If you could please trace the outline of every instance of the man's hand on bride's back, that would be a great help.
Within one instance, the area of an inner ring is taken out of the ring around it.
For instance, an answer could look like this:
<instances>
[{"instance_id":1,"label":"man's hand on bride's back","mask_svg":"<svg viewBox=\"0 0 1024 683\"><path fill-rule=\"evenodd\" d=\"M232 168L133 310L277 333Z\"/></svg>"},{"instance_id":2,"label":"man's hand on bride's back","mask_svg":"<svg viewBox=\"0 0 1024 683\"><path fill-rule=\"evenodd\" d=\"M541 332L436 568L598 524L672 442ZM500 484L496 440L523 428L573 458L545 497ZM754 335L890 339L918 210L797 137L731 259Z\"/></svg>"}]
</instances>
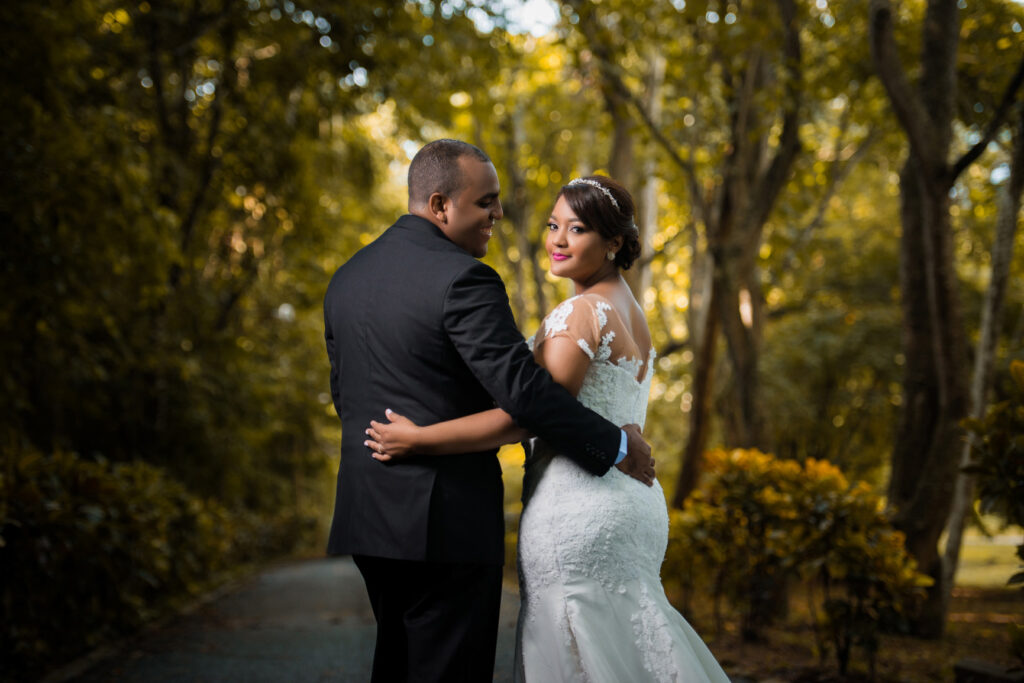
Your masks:
<instances>
[{"instance_id":1,"label":"man's hand on bride's back","mask_svg":"<svg viewBox=\"0 0 1024 683\"><path fill-rule=\"evenodd\" d=\"M420 428L409 419L390 410L386 410L387 423L375 421L371 421L370 426L365 432L368 438L363 443L370 449L372 457L382 462L388 462L410 454L418 447L416 438Z\"/></svg>"},{"instance_id":2,"label":"man's hand on bride's back","mask_svg":"<svg viewBox=\"0 0 1024 683\"><path fill-rule=\"evenodd\" d=\"M615 466L623 472L648 486L652 486L655 479L655 462L651 454L651 446L644 440L639 426L635 424L630 424L622 427L627 436L627 456Z\"/></svg>"}]
</instances>

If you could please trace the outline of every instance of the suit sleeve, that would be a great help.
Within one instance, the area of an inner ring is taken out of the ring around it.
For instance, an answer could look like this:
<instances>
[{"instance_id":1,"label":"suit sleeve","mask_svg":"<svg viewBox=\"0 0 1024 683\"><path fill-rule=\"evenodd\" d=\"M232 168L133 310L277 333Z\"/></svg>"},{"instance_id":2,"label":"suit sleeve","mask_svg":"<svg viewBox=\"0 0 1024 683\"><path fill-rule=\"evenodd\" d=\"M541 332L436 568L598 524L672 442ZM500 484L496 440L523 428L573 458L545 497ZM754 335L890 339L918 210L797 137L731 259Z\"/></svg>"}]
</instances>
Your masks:
<instances>
[{"instance_id":1,"label":"suit sleeve","mask_svg":"<svg viewBox=\"0 0 1024 683\"><path fill-rule=\"evenodd\" d=\"M617 459L621 435L619 428L584 406L570 393L555 382L547 371L537 364L515 324L503 283L493 269L481 263L476 263L453 280L445 296L444 323L449 337L469 369L501 408L508 412L516 422L592 473L603 476Z\"/></svg>"}]
</instances>

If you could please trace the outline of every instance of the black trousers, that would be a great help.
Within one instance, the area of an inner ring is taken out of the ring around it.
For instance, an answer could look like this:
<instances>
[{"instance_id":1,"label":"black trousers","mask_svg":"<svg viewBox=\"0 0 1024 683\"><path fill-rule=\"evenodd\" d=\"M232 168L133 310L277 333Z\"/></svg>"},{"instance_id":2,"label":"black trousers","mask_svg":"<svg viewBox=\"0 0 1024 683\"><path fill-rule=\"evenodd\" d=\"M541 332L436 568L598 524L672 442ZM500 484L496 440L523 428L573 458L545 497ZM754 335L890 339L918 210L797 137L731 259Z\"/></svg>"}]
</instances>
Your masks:
<instances>
[{"instance_id":1,"label":"black trousers","mask_svg":"<svg viewBox=\"0 0 1024 683\"><path fill-rule=\"evenodd\" d=\"M377 634L371 683L426 682L454 682L475 683L493 680L501 592L502 566L492 565L407 561L357 555L353 558L364 579L377 624Z\"/></svg>"}]
</instances>

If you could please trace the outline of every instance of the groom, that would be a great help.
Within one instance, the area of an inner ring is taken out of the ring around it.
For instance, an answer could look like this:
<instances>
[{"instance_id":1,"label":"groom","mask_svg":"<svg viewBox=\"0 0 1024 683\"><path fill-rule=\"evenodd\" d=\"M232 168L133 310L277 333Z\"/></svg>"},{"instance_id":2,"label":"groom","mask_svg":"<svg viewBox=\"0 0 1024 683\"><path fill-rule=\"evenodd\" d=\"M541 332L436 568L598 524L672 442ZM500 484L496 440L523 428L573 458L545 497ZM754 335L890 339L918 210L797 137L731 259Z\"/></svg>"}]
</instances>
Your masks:
<instances>
[{"instance_id":1,"label":"groom","mask_svg":"<svg viewBox=\"0 0 1024 683\"><path fill-rule=\"evenodd\" d=\"M597 476L614 466L649 485L654 479L653 459L635 424L621 430L586 408L536 364L514 322L503 283L493 269L476 260L484 255L495 222L503 217L495 168L480 148L454 140L437 140L424 146L412 160L408 179L409 212L339 269L332 278L324 300L325 330L333 401L343 427L336 502L327 553L351 554L365 581L378 626L372 681L491 681L493 674L504 550L503 487L496 451L405 459L395 465L377 462L364 444L366 427L390 408L420 424L435 423L500 406L518 423Z\"/></svg>"}]
</instances>

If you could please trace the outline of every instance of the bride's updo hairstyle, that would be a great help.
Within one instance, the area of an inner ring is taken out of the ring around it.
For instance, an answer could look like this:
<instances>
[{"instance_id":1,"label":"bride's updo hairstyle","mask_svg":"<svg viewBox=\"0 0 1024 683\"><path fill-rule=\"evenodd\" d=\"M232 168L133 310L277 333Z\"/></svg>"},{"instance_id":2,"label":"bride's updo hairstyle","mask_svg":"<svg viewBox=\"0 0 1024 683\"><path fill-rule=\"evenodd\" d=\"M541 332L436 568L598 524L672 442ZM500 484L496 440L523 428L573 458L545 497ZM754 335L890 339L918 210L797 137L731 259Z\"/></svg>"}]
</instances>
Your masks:
<instances>
[{"instance_id":1,"label":"bride's updo hairstyle","mask_svg":"<svg viewBox=\"0 0 1024 683\"><path fill-rule=\"evenodd\" d=\"M574 179L561 188L558 197L564 197L576 216L587 226L597 231L603 237L609 240L620 235L623 239L623 247L617 252L614 262L617 267L623 270L628 269L640 255L641 249L638 229L635 223L635 205L630 193L616 181L606 176L595 175Z\"/></svg>"}]
</instances>

